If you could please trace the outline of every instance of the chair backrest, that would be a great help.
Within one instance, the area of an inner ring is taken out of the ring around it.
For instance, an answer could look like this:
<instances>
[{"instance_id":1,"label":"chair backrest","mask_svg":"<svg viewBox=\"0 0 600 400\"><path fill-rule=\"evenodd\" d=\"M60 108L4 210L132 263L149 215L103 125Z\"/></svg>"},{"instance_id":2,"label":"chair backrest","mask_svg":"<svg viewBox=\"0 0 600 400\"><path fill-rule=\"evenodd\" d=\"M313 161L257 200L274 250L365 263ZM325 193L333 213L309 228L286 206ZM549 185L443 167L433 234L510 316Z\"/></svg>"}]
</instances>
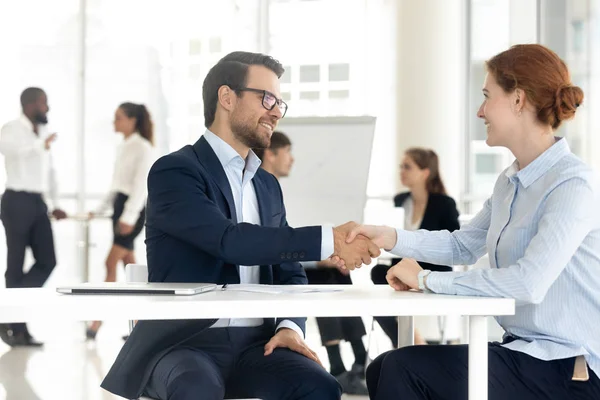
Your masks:
<instances>
[{"instance_id":1,"label":"chair backrest","mask_svg":"<svg viewBox=\"0 0 600 400\"><path fill-rule=\"evenodd\" d=\"M126 282L135 283L143 283L148 282L148 269L147 265L143 264L127 264L125 268L126 278ZM131 332L135 325L136 321L130 320L129 323L129 332Z\"/></svg>"},{"instance_id":2,"label":"chair backrest","mask_svg":"<svg viewBox=\"0 0 600 400\"><path fill-rule=\"evenodd\" d=\"M126 282L148 282L148 269L147 265L143 264L127 264L125 268L126 276Z\"/></svg>"}]
</instances>

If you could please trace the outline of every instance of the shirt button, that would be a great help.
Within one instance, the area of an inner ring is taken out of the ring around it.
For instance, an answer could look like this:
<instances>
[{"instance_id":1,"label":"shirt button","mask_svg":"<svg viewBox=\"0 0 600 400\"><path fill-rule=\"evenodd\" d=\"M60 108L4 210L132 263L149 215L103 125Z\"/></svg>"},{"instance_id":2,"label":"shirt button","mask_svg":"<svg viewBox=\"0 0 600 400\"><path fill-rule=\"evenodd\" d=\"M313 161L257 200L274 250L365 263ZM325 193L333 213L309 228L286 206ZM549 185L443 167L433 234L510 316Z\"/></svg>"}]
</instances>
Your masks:
<instances>
[{"instance_id":1,"label":"shirt button","mask_svg":"<svg viewBox=\"0 0 600 400\"><path fill-rule=\"evenodd\" d=\"M298 253L296 252L293 253L293 258L296 259L298 258Z\"/></svg>"},{"instance_id":2,"label":"shirt button","mask_svg":"<svg viewBox=\"0 0 600 400\"><path fill-rule=\"evenodd\" d=\"M291 259L292 258L292 254L291 253L287 253L286 257L287 255L287 259Z\"/></svg>"},{"instance_id":3,"label":"shirt button","mask_svg":"<svg viewBox=\"0 0 600 400\"><path fill-rule=\"evenodd\" d=\"M305 253L304 252L300 252L299 257L302 259L306 258L305 257Z\"/></svg>"},{"instance_id":4,"label":"shirt button","mask_svg":"<svg viewBox=\"0 0 600 400\"><path fill-rule=\"evenodd\" d=\"M281 253L281 259L285 259L286 257L285 253Z\"/></svg>"}]
</instances>

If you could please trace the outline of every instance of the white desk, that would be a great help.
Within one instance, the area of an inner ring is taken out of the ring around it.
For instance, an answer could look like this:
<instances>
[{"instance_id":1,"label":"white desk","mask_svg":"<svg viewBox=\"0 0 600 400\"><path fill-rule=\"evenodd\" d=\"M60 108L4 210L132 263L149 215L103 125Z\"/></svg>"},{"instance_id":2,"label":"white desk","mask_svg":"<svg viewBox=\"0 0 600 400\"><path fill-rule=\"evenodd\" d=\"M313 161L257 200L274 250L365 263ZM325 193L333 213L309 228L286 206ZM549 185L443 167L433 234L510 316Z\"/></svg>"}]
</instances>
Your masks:
<instances>
[{"instance_id":1,"label":"white desk","mask_svg":"<svg viewBox=\"0 0 600 400\"><path fill-rule=\"evenodd\" d=\"M469 371L469 400L487 400L487 379L488 365L486 316L513 315L515 311L514 300L508 299L465 297L425 294L416 292L394 292L391 288L383 286L361 287L341 285L343 291L339 292L276 295L260 293L249 293L217 290L213 292L191 296L73 295L61 295L50 289L8 289L0 291L0 323L40 320L61 321L85 321L121 318L131 320L158 319L228 318L306 317L348 316L370 315L374 316L461 315L470 316ZM409 323L405 334L412 338L412 318L402 318Z\"/></svg>"}]
</instances>

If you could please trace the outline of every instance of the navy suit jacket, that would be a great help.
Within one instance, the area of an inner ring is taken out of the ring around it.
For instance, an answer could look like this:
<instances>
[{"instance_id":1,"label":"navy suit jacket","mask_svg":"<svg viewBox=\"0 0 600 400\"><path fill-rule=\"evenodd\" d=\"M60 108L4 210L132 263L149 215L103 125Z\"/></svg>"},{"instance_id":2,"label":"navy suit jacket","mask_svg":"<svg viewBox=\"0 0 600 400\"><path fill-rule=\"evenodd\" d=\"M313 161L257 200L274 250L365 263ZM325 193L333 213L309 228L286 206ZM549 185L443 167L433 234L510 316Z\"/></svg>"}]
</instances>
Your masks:
<instances>
[{"instance_id":1,"label":"navy suit jacket","mask_svg":"<svg viewBox=\"0 0 600 400\"><path fill-rule=\"evenodd\" d=\"M206 139L202 137L195 144L159 159L151 169L148 180L148 199L146 213L146 239L149 282L208 282L220 284L240 284L239 265L260 265L260 284L307 284L304 270L298 261L312 261L321 259L321 227L310 227L294 229L288 227L282 193L277 178L260 168L252 180L258 201L261 226L236 221L235 205L230 185L222 165ZM304 330L305 319L292 319Z\"/></svg>"},{"instance_id":2,"label":"navy suit jacket","mask_svg":"<svg viewBox=\"0 0 600 400\"><path fill-rule=\"evenodd\" d=\"M151 169L148 179L148 197L146 211L146 239L149 282L185 282L240 283L239 265L260 265L260 282L264 284L307 284L307 277L298 261L317 261L321 259L321 227L292 228L288 227L281 189L275 177L260 168L252 180L258 200L261 226L236 221L235 205L228 179L218 158L207 141L202 137L192 146L187 146L158 160ZM216 320L192 320L188 321L141 321L137 324L102 384L103 388L127 398L140 396L149 376L159 359L174 347L187 341L212 324ZM304 330L306 318L288 318Z\"/></svg>"}]
</instances>

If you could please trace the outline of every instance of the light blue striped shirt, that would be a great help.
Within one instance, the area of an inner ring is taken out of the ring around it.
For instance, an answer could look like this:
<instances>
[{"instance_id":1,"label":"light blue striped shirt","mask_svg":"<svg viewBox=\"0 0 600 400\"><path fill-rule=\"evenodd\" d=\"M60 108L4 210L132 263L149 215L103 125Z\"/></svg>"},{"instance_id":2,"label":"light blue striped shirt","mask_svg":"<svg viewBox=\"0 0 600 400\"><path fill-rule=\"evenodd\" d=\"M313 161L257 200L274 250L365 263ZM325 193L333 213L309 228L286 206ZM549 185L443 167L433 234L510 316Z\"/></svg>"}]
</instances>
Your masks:
<instances>
[{"instance_id":1,"label":"light blue striped shirt","mask_svg":"<svg viewBox=\"0 0 600 400\"><path fill-rule=\"evenodd\" d=\"M491 269L480 269L463 272L432 272L427 279L427 285L434 292L447 294L515 298L517 307L515 315L495 318L508 334L520 339L504 346L543 360L560 359L584 355L591 369L600 377L600 216L599 185L590 168L572 154L565 139L561 139L526 167L519 171L516 161L499 176L491 198L487 200L483 208L469 224L452 233L445 231L430 232L421 230L414 232L399 230L397 243L392 253L430 263L451 265L472 264L488 251Z\"/></svg>"}]
</instances>

